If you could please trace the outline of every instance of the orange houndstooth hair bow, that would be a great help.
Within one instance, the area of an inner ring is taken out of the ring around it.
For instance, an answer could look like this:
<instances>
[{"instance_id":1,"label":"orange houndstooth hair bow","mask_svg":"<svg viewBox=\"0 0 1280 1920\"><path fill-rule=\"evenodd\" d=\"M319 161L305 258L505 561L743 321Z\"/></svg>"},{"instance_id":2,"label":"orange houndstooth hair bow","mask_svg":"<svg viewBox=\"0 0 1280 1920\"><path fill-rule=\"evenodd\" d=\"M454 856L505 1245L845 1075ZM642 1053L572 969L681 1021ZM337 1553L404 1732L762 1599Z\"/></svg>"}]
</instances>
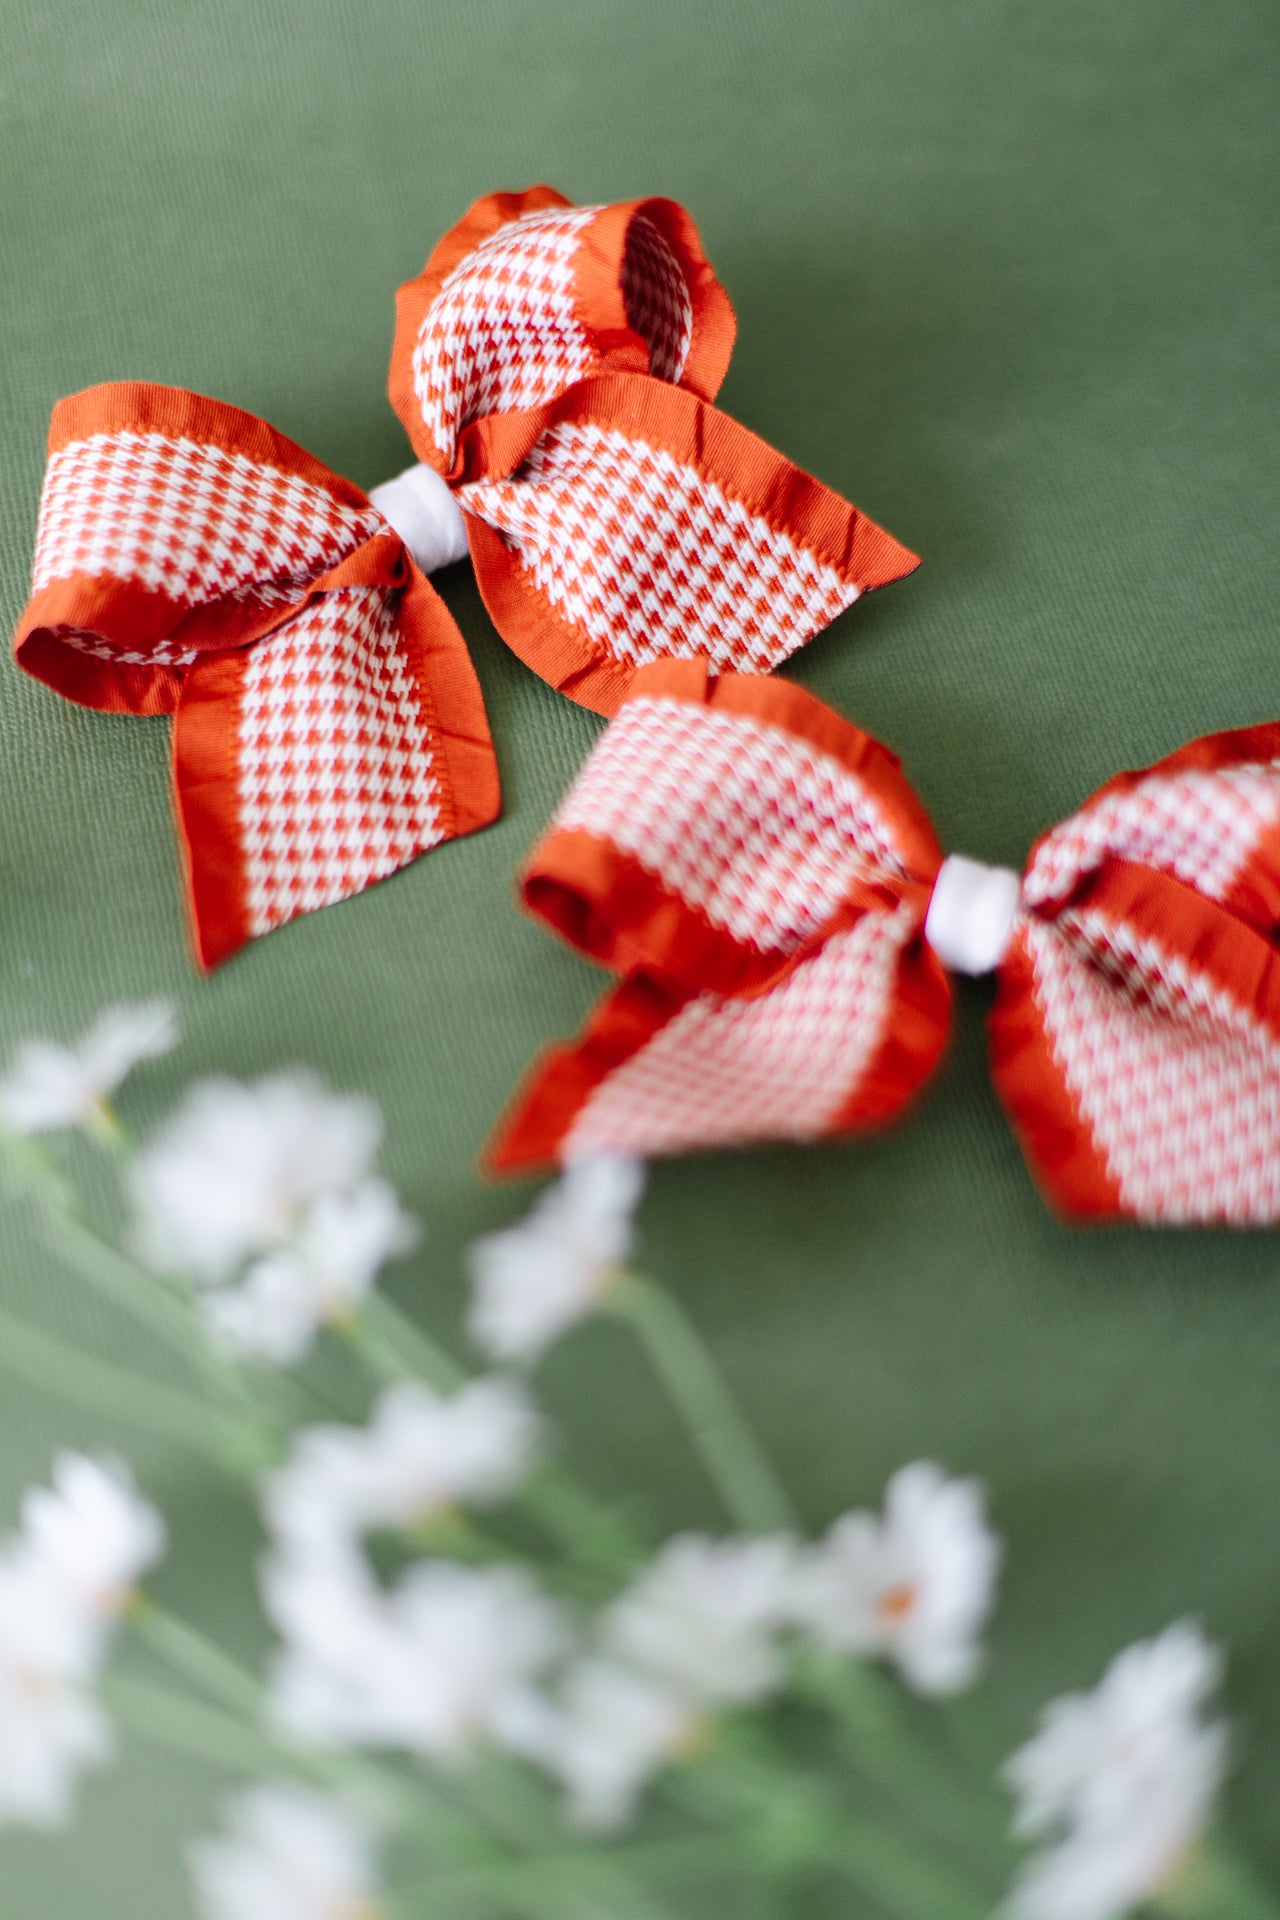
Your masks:
<instances>
[{"instance_id":1,"label":"orange houndstooth hair bow","mask_svg":"<svg viewBox=\"0 0 1280 1920\"><path fill-rule=\"evenodd\" d=\"M946 967L999 978L989 1037L995 1082L1041 1187L1065 1215L1175 1222L1277 1223L1280 1211L1280 723L1207 737L1145 771L1121 774L1035 844L1024 875L941 854L927 818L890 752L792 684L733 676L714 679L696 662L646 668L586 764L523 876L526 905L575 947L624 974L577 1041L538 1064L489 1150L492 1171L518 1171L601 1149L650 1155L771 1139L815 1139L857 1132L896 1116L932 1072L944 1047L951 996Z\"/></svg>"},{"instance_id":2,"label":"orange houndstooth hair bow","mask_svg":"<svg viewBox=\"0 0 1280 1920\"><path fill-rule=\"evenodd\" d=\"M174 713L175 785L199 959L212 967L257 933L360 890L434 844L486 824L499 810L498 782L480 692L459 630L423 574L470 551L484 600L511 647L555 687L604 713L617 708L639 663L674 656L765 674L866 590L908 573L916 559L876 525L710 405L732 351L734 316L685 211L665 199L580 209L545 187L480 200L400 293L389 392L421 463L367 495L250 414L181 390L131 383L95 387L59 404L53 415L30 598L15 636L19 664L69 698L114 712Z\"/></svg>"}]
</instances>

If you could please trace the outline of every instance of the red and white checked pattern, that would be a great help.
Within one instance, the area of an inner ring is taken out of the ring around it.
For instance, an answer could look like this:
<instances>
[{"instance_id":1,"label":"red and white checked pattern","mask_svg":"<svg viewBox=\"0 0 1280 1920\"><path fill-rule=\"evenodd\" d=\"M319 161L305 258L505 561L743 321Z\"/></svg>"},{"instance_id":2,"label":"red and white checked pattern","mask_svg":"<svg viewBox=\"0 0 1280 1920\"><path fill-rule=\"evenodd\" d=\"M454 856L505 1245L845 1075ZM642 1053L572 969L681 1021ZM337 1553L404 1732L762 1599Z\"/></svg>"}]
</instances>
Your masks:
<instances>
[{"instance_id":1,"label":"red and white checked pattern","mask_svg":"<svg viewBox=\"0 0 1280 1920\"><path fill-rule=\"evenodd\" d=\"M1264 832L1280 819L1280 763L1243 765L1213 770L1195 768L1151 774L1127 790L1106 795L1050 832L1038 849L1024 880L1023 897L1033 907L1067 896L1083 875L1098 869L1109 855L1171 873L1211 899L1222 899L1229 890Z\"/></svg>"},{"instance_id":2,"label":"red and white checked pattern","mask_svg":"<svg viewBox=\"0 0 1280 1920\"><path fill-rule=\"evenodd\" d=\"M160 641L145 652L115 644L101 636L60 625L49 630L60 643L76 651L115 665L152 667L165 666L179 667L191 664L198 657L195 649L178 647L169 640Z\"/></svg>"},{"instance_id":3,"label":"red and white checked pattern","mask_svg":"<svg viewBox=\"0 0 1280 1920\"><path fill-rule=\"evenodd\" d=\"M185 438L123 431L97 434L70 443L49 459L41 501L33 574L33 591L71 576L112 577L136 582L195 605L272 582L306 583L360 545L382 525L375 509L353 510L294 474Z\"/></svg>"},{"instance_id":4,"label":"red and white checked pattern","mask_svg":"<svg viewBox=\"0 0 1280 1920\"><path fill-rule=\"evenodd\" d=\"M412 355L413 385L424 423L447 463L452 461L457 435L470 421L489 413L535 406L548 400L593 369L597 356L593 340L580 321L573 299L574 261L583 230L602 210L598 207L535 210L505 224L479 244L447 276L422 321Z\"/></svg>"},{"instance_id":5,"label":"red and white checked pattern","mask_svg":"<svg viewBox=\"0 0 1280 1920\"><path fill-rule=\"evenodd\" d=\"M547 599L612 657L638 665L662 658L708 657L723 671L768 673L858 597L858 589L788 535L663 450L594 424L566 424L550 428L511 480L475 483L459 490L459 503L494 526Z\"/></svg>"},{"instance_id":6,"label":"red and white checked pattern","mask_svg":"<svg viewBox=\"0 0 1280 1920\"><path fill-rule=\"evenodd\" d=\"M1141 1220L1179 1223L1219 1220L1268 1223L1280 1216L1280 1036L1180 956L1096 913L1066 913L1050 924L1030 917L1020 927L1035 966L1035 990L1049 1041L1080 1112L1128 1210Z\"/></svg>"},{"instance_id":7,"label":"red and white checked pattern","mask_svg":"<svg viewBox=\"0 0 1280 1920\"><path fill-rule=\"evenodd\" d=\"M870 790L835 759L781 728L748 716L663 697L640 696L627 702L596 745L554 819L553 830L581 830L621 847L714 924L762 950L789 951L821 925L848 894L854 880L904 874L889 821Z\"/></svg>"},{"instance_id":8,"label":"red and white checked pattern","mask_svg":"<svg viewBox=\"0 0 1280 1920\"><path fill-rule=\"evenodd\" d=\"M244 844L249 932L256 936L304 912L354 894L443 838L433 751L415 684L383 590L361 586L328 593L247 653L238 725L240 817Z\"/></svg>"},{"instance_id":9,"label":"red and white checked pattern","mask_svg":"<svg viewBox=\"0 0 1280 1920\"><path fill-rule=\"evenodd\" d=\"M762 997L743 1001L706 994L686 1004L648 1044L595 1089L572 1124L562 1154L608 1149L650 1155L771 1138L809 1139L821 1136L854 1094L882 1040L893 1003L900 951L919 929L913 916L901 909L895 913L870 911Z\"/></svg>"},{"instance_id":10,"label":"red and white checked pattern","mask_svg":"<svg viewBox=\"0 0 1280 1920\"><path fill-rule=\"evenodd\" d=\"M637 214L629 225L622 267L622 288L628 323L650 348L650 372L654 377L678 384L692 343L693 309L686 278L677 258L663 234L646 216Z\"/></svg>"}]
</instances>

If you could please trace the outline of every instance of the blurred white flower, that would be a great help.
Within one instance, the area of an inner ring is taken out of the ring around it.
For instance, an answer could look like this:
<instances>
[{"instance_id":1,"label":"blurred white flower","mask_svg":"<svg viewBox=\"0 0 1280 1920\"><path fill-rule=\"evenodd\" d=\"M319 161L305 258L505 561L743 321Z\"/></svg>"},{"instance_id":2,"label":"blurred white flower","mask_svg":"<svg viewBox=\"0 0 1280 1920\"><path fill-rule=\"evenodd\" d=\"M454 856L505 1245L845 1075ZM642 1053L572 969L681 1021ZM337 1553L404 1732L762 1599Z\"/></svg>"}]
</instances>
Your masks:
<instances>
[{"instance_id":1,"label":"blurred white flower","mask_svg":"<svg viewBox=\"0 0 1280 1920\"><path fill-rule=\"evenodd\" d=\"M631 1249L633 1213L644 1187L644 1163L623 1155L595 1154L570 1162L561 1180L543 1193L522 1223L479 1239L469 1253L475 1291L469 1325L476 1342L496 1360L532 1362L573 1323L595 1310Z\"/></svg>"},{"instance_id":2,"label":"blurred white flower","mask_svg":"<svg viewBox=\"0 0 1280 1920\"><path fill-rule=\"evenodd\" d=\"M111 1723L89 1691L100 1639L87 1615L69 1603L67 1593L38 1558L18 1543L0 1558L0 1826L19 1824L48 1829L65 1825L72 1812L75 1786L81 1770L105 1762L115 1749Z\"/></svg>"},{"instance_id":3,"label":"blurred white flower","mask_svg":"<svg viewBox=\"0 0 1280 1920\"><path fill-rule=\"evenodd\" d=\"M332 1797L291 1785L267 1783L237 1797L228 1807L226 1836L194 1843L188 1855L201 1920L374 1920L379 1885L374 1831L349 1807Z\"/></svg>"},{"instance_id":4,"label":"blurred white flower","mask_svg":"<svg viewBox=\"0 0 1280 1920\"><path fill-rule=\"evenodd\" d=\"M166 1529L160 1514L139 1495L130 1473L122 1466L105 1464L75 1452L63 1451L56 1457L52 1488L29 1488L22 1501L22 1550L36 1560L70 1607L81 1610L103 1630L124 1609L139 1580L161 1557L166 1543Z\"/></svg>"},{"instance_id":5,"label":"blurred white flower","mask_svg":"<svg viewBox=\"0 0 1280 1920\"><path fill-rule=\"evenodd\" d=\"M263 1492L264 1515L277 1538L298 1548L349 1540L376 1527L408 1528L430 1520L453 1505L486 1505L500 1500L513 1490L530 1466L539 1431L538 1417L526 1394L516 1383L498 1376L477 1379L446 1396L413 1381L384 1388L365 1427L317 1426L297 1434L287 1463L266 1481Z\"/></svg>"},{"instance_id":6,"label":"blurred white flower","mask_svg":"<svg viewBox=\"0 0 1280 1920\"><path fill-rule=\"evenodd\" d=\"M354 1555L286 1554L269 1562L264 1572L264 1604L286 1643L274 1674L273 1699L277 1719L295 1732L329 1745L349 1743L399 1747L446 1762L461 1759L478 1740L504 1740L506 1725L524 1723L531 1686L566 1644L558 1611L518 1568L475 1569L443 1561L416 1562L393 1588L383 1593Z\"/></svg>"},{"instance_id":7,"label":"blurred white flower","mask_svg":"<svg viewBox=\"0 0 1280 1920\"><path fill-rule=\"evenodd\" d=\"M1050 1842L1027 1862L1005 1909L1009 1920L1120 1920L1176 1878L1208 1822L1226 1768L1227 1734L1223 1723L1203 1720L1202 1709L1221 1676L1221 1658L1192 1624L1182 1623L1119 1654L1093 1692L1052 1701L1042 1716L1041 1729L1008 1763L1004 1776L1019 1800L1015 1830L1026 1837L1047 1837Z\"/></svg>"},{"instance_id":8,"label":"blurred white flower","mask_svg":"<svg viewBox=\"0 0 1280 1920\"><path fill-rule=\"evenodd\" d=\"M781 1637L790 1622L795 1555L794 1543L780 1536L715 1539L687 1533L668 1541L648 1568L598 1617L592 1653L570 1668L555 1696L526 1698L506 1726L509 1745L550 1772L566 1787L568 1817L584 1830L612 1830L627 1821L646 1782L661 1766L695 1744L708 1712L718 1706L759 1700L774 1691L785 1677Z\"/></svg>"},{"instance_id":9,"label":"blurred white flower","mask_svg":"<svg viewBox=\"0 0 1280 1920\"><path fill-rule=\"evenodd\" d=\"M758 1700L774 1690L784 1675L779 1635L790 1619L795 1558L793 1542L780 1536L721 1539L686 1533L668 1542L647 1570L602 1613L598 1638L605 1656L658 1679L699 1704Z\"/></svg>"},{"instance_id":10,"label":"blurred white flower","mask_svg":"<svg viewBox=\"0 0 1280 1920\"><path fill-rule=\"evenodd\" d=\"M795 1583L796 1616L820 1644L839 1652L884 1656L895 1663L908 1683L923 1694L954 1693L974 1680L982 1661L981 1633L992 1607L1001 1553L1000 1541L986 1521L982 1488L973 1481L948 1479L936 1465L922 1461L900 1469L887 1484L884 1517L857 1511L838 1519L822 1544L805 1555Z\"/></svg>"},{"instance_id":11,"label":"blurred white flower","mask_svg":"<svg viewBox=\"0 0 1280 1920\"><path fill-rule=\"evenodd\" d=\"M414 1245L416 1224L403 1212L393 1188L380 1178L367 1178L347 1193L323 1193L306 1208L291 1244L254 1262L238 1287L212 1290L201 1297L201 1311L217 1340L231 1353L275 1366L292 1365L302 1358L321 1325L338 1323L358 1310L386 1262Z\"/></svg>"},{"instance_id":12,"label":"blurred white flower","mask_svg":"<svg viewBox=\"0 0 1280 1920\"><path fill-rule=\"evenodd\" d=\"M247 1258L290 1244L303 1229L309 1207L324 1195L348 1193L368 1176L382 1133L377 1107L366 1098L331 1093L309 1074L271 1075L249 1086L220 1078L197 1084L164 1129L138 1156L134 1169L138 1244L150 1263L212 1286L227 1282Z\"/></svg>"},{"instance_id":13,"label":"blurred white flower","mask_svg":"<svg viewBox=\"0 0 1280 1920\"><path fill-rule=\"evenodd\" d=\"M504 1739L507 1725L519 1719L525 1697L533 1683L565 1649L568 1635L558 1611L523 1571L515 1568L473 1569L443 1561L424 1561L409 1569L395 1593L395 1611L415 1651L415 1664L429 1683L422 1691L418 1719L418 1748L445 1760L462 1753L479 1738Z\"/></svg>"},{"instance_id":14,"label":"blurred white flower","mask_svg":"<svg viewBox=\"0 0 1280 1920\"><path fill-rule=\"evenodd\" d=\"M267 1557L260 1574L264 1609L284 1644L274 1664L271 1692L274 1716L283 1727L324 1744L397 1743L411 1659L402 1634L398 1633L386 1600L356 1551L335 1546L332 1551L282 1552Z\"/></svg>"},{"instance_id":15,"label":"blurred white flower","mask_svg":"<svg viewBox=\"0 0 1280 1920\"><path fill-rule=\"evenodd\" d=\"M8 1074L0 1083L0 1111L11 1128L23 1135L87 1124L104 1117L107 1101L139 1062L168 1053L179 1041L176 1012L168 1002L156 1001L107 1007L79 1041L67 1047L41 1038L27 1041L18 1050Z\"/></svg>"},{"instance_id":16,"label":"blurred white flower","mask_svg":"<svg viewBox=\"0 0 1280 1920\"><path fill-rule=\"evenodd\" d=\"M512 1742L527 1757L541 1762L567 1789L567 1814L572 1824L586 1831L615 1831L631 1817L643 1786L665 1763L695 1746L702 1723L688 1696L648 1676L606 1660L591 1657L570 1670L557 1707L544 1707L540 1723L532 1722L524 1738Z\"/></svg>"}]
</instances>

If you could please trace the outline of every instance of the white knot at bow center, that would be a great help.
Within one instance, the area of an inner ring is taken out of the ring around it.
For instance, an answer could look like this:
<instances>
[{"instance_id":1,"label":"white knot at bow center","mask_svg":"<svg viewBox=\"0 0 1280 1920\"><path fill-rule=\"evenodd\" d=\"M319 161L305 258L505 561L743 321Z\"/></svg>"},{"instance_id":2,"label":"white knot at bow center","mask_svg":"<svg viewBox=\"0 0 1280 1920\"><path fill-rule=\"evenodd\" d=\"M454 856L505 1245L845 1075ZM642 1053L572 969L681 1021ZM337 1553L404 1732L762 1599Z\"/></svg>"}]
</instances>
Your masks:
<instances>
[{"instance_id":1,"label":"white knot at bow center","mask_svg":"<svg viewBox=\"0 0 1280 1920\"><path fill-rule=\"evenodd\" d=\"M925 939L949 970L975 975L990 973L1000 964L1010 944L1021 891L1021 876L1011 868L989 865L958 854L946 857L938 873L926 917Z\"/></svg>"},{"instance_id":2,"label":"white knot at bow center","mask_svg":"<svg viewBox=\"0 0 1280 1920\"><path fill-rule=\"evenodd\" d=\"M420 571L426 575L466 557L469 549L464 517L452 490L436 470L420 462L371 490L368 498L402 540Z\"/></svg>"}]
</instances>

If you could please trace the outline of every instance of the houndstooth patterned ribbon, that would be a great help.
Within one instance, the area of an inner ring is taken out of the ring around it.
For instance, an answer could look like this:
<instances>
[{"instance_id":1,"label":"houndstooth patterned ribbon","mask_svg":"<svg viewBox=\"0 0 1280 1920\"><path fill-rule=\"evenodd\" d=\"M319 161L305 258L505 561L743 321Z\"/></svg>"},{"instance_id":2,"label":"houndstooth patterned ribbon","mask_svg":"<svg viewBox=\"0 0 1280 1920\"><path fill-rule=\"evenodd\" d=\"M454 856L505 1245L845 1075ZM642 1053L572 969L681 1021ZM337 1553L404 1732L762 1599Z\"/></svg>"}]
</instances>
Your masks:
<instances>
[{"instance_id":1,"label":"houndstooth patterned ribbon","mask_svg":"<svg viewBox=\"0 0 1280 1920\"><path fill-rule=\"evenodd\" d=\"M951 990L944 960L998 976L989 1037L995 1082L1040 1185L1064 1215L1174 1222L1278 1223L1280 1215L1280 723L1207 737L1145 771L1121 774L1036 844L1022 876L941 854L927 818L888 751L796 687L674 663L647 668L585 766L523 876L527 906L575 947L624 975L575 1042L538 1063L490 1147L490 1169L513 1172L601 1149L652 1155L772 1139L814 1139L859 1132L897 1116L934 1070L946 1040Z\"/></svg>"},{"instance_id":2,"label":"houndstooth patterned ribbon","mask_svg":"<svg viewBox=\"0 0 1280 1920\"><path fill-rule=\"evenodd\" d=\"M703 658L717 670L767 674L863 593L909 573L918 560L863 514L711 405L727 369L736 332L733 312L686 211L665 199L578 208L548 186L483 198L437 247L420 276L400 289L389 393L420 461L447 480L464 515L480 592L506 642L545 680L602 714L615 712L638 666L662 658Z\"/></svg>"},{"instance_id":3,"label":"houndstooth patterned ribbon","mask_svg":"<svg viewBox=\"0 0 1280 1920\"><path fill-rule=\"evenodd\" d=\"M53 414L29 602L15 635L15 656L25 669L71 699L112 712L173 713L175 791L197 958L211 968L248 940L303 913L356 893L430 847L489 822L499 810L498 783L479 686L460 634L446 608L368 497L254 416L188 392L141 384L96 387L59 403Z\"/></svg>"},{"instance_id":4,"label":"houndstooth patterned ribbon","mask_svg":"<svg viewBox=\"0 0 1280 1920\"><path fill-rule=\"evenodd\" d=\"M685 212L665 200L576 209L547 187L481 200L401 292L389 391L423 464L368 496L252 415L184 391L131 382L94 388L58 404L52 420L30 599L14 639L18 663L68 698L113 712L174 713L176 793L198 958L212 967L254 935L363 888L439 842L487 823L499 810L498 782L479 688L456 625L418 568L410 523L446 512L468 539L481 589L500 631L534 669L579 702L613 711L641 662L680 656L765 674L866 589L900 576L916 563L888 534L709 405L732 351L733 315ZM429 564L455 553L448 527Z\"/></svg>"}]
</instances>

